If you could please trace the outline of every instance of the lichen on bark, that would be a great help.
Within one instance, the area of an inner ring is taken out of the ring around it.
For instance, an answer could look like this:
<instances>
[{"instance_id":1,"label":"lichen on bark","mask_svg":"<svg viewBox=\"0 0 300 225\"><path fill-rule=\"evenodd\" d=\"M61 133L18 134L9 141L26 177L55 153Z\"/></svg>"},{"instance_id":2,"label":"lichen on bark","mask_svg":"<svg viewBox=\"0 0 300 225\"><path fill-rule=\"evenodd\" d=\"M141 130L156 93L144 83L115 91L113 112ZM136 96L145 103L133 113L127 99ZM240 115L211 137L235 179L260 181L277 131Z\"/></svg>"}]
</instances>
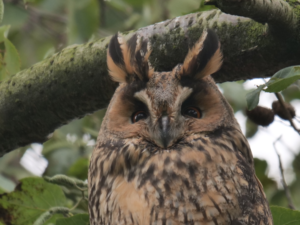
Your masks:
<instances>
[{"instance_id":1,"label":"lichen on bark","mask_svg":"<svg viewBox=\"0 0 300 225\"><path fill-rule=\"evenodd\" d=\"M34 142L42 142L47 139L47 135L60 126L75 118L79 118L87 114L106 107L118 84L112 82L107 72L106 59L106 51L110 37L80 45L70 46L63 50L4 81L0 85L0 156L18 147ZM288 41L269 31L268 24L262 24L248 18L226 14L218 10L214 10L186 15L142 28L136 31L127 32L124 36L128 39L135 32L150 41L153 49L150 59L151 63L157 71L169 71L177 64L182 62L188 50L201 35L203 29L210 28L216 31L220 40L224 57L224 62L220 71L213 75L217 82L241 80L270 76L280 69L292 65L299 64L300 52L299 48L298 35L290 36ZM297 17L297 24L299 20L299 3L290 1Z\"/></svg>"},{"instance_id":2,"label":"lichen on bark","mask_svg":"<svg viewBox=\"0 0 300 225\"><path fill-rule=\"evenodd\" d=\"M98 109L106 107L117 85L111 81L107 73L106 64L106 50L110 37L82 45L71 46L59 52L50 58L36 64L30 68L20 72L8 80L3 81L0 85L0 149L1 155L14 148L28 144L32 142L42 142L46 140L49 133L53 132L55 128L66 123L72 119L81 117Z\"/></svg>"}]
</instances>

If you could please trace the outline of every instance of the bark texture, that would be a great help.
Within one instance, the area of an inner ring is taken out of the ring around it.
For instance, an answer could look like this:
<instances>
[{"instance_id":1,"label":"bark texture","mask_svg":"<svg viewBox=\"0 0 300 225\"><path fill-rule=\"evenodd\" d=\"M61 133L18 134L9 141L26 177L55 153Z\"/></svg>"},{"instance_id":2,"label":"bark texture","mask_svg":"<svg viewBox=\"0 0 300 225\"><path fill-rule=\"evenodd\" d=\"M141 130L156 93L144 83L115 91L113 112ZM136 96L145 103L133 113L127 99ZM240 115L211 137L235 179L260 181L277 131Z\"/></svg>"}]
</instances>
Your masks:
<instances>
[{"instance_id":1,"label":"bark texture","mask_svg":"<svg viewBox=\"0 0 300 225\"><path fill-rule=\"evenodd\" d=\"M286 32L290 31L290 32L294 31L297 26L297 18L296 14L291 6L287 2L280 0L250 0L252 1L246 0L207 0L206 3L211 3L215 5L223 11L223 12L239 16L249 17L258 22L263 23L267 23L270 28L276 30L285 30Z\"/></svg>"},{"instance_id":2,"label":"bark texture","mask_svg":"<svg viewBox=\"0 0 300 225\"><path fill-rule=\"evenodd\" d=\"M145 27L134 31L151 42L153 49L150 60L157 71L169 71L178 63L182 63L188 49L199 37L204 29L208 27L216 31L220 39L224 56L224 63L222 69L213 76L217 82L242 80L270 76L280 69L300 63L299 28L299 21L300 9L299 2L295 0L286 2L279 0L266 1L262 0L249 1L221 0L212 2L225 12L235 14L240 16L225 14L219 10L215 10L187 15ZM106 51L110 37L81 45L70 46L51 57L34 65L30 68L22 71L11 78L0 83L0 156L18 147L35 142L44 142L55 129L71 120L106 107L118 84L111 81L107 73L106 58ZM128 38L135 32L133 31L123 35ZM241 16L250 17L254 19L246 18Z\"/></svg>"}]
</instances>

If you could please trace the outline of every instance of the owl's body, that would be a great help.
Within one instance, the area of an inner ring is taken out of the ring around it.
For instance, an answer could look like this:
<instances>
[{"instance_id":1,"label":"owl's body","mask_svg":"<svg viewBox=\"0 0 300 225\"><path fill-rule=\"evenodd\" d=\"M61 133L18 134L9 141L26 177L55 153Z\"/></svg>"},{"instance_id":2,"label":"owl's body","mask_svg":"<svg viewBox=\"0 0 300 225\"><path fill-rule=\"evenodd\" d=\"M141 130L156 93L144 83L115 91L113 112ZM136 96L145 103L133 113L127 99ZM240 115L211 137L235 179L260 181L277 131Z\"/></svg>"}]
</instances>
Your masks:
<instances>
[{"instance_id":1,"label":"owl's body","mask_svg":"<svg viewBox=\"0 0 300 225\"><path fill-rule=\"evenodd\" d=\"M126 44L120 37L113 36L108 52L108 65L112 78L121 83L116 92L107 110L91 160L89 172L89 208L91 225L109 224L172 225L191 224L208 225L239 225L245 224L272 225L271 213L260 183L255 175L252 155L247 141L241 132L232 110L209 75L218 70L221 64L221 56L219 43L213 32L209 31L204 33L188 54L183 64L177 66L170 72L154 72L148 63L149 48L134 35Z\"/></svg>"}]
</instances>

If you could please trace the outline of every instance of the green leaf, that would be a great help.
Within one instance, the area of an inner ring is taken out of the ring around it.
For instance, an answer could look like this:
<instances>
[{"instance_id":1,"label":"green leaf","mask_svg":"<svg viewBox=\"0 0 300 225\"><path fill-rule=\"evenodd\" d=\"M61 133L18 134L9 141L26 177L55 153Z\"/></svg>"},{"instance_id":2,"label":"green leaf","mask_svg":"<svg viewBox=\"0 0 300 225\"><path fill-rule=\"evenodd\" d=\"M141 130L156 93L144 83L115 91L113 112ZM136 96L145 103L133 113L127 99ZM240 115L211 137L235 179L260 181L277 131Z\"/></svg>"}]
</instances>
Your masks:
<instances>
[{"instance_id":1,"label":"green leaf","mask_svg":"<svg viewBox=\"0 0 300 225\"><path fill-rule=\"evenodd\" d=\"M252 110L253 109L258 105L259 101L260 92L262 91L265 86L266 85L261 85L257 87L258 88L250 92L246 95L247 105L249 110Z\"/></svg>"},{"instance_id":2,"label":"green leaf","mask_svg":"<svg viewBox=\"0 0 300 225\"><path fill-rule=\"evenodd\" d=\"M57 185L51 184L45 181L41 178L26 178L21 180L20 184L16 187L15 191L8 194L4 194L0 195L0 207L1 211L0 216L0 222L7 224L21 225L28 224L33 224L36 219L51 208L56 207L62 207L66 206L66 199L64 194L61 188Z\"/></svg>"},{"instance_id":3,"label":"green leaf","mask_svg":"<svg viewBox=\"0 0 300 225\"><path fill-rule=\"evenodd\" d=\"M271 206L271 213L272 211L274 225L299 225L300 223L300 211L290 209L277 206Z\"/></svg>"},{"instance_id":4,"label":"green leaf","mask_svg":"<svg viewBox=\"0 0 300 225\"><path fill-rule=\"evenodd\" d=\"M0 59L0 78L1 80L5 78L6 78L6 76L12 75L20 71L21 64L20 62L20 58L18 52L13 44L7 38L10 27L11 26L7 25L5 26L1 26L0 29L0 42L4 42L5 50L4 58L1 54Z\"/></svg>"},{"instance_id":5,"label":"green leaf","mask_svg":"<svg viewBox=\"0 0 300 225\"><path fill-rule=\"evenodd\" d=\"M87 214L78 214L72 217L66 218L62 218L57 220L56 225L88 225L89 223L89 215Z\"/></svg>"},{"instance_id":6,"label":"green leaf","mask_svg":"<svg viewBox=\"0 0 300 225\"><path fill-rule=\"evenodd\" d=\"M2 22L2 24L9 24L12 28L14 32L16 31L18 32L14 33L14 40L19 35L16 33L21 33L19 34L21 38L20 41L25 41L23 40L27 38L25 37L24 36L24 28L28 23L30 20L30 13L22 7L18 6L18 4L13 4L9 3L11 4L5 4L5 11L4 16ZM23 29L23 33L22 31Z\"/></svg>"},{"instance_id":7,"label":"green leaf","mask_svg":"<svg viewBox=\"0 0 300 225\"><path fill-rule=\"evenodd\" d=\"M266 83L267 89L266 89L263 91L270 92L279 92L285 89L299 79L300 79L300 66L292 66L283 69L274 74L270 80Z\"/></svg>"},{"instance_id":8,"label":"green leaf","mask_svg":"<svg viewBox=\"0 0 300 225\"><path fill-rule=\"evenodd\" d=\"M5 53L4 60L7 72L8 72L8 75L12 75L15 74L20 71L21 64L20 59L18 52L13 44L6 38L4 39L5 49Z\"/></svg>"},{"instance_id":9,"label":"green leaf","mask_svg":"<svg viewBox=\"0 0 300 225\"><path fill-rule=\"evenodd\" d=\"M1 26L0 29L0 42L2 42L7 38L10 27L10 25L3 25L5 26Z\"/></svg>"}]
</instances>

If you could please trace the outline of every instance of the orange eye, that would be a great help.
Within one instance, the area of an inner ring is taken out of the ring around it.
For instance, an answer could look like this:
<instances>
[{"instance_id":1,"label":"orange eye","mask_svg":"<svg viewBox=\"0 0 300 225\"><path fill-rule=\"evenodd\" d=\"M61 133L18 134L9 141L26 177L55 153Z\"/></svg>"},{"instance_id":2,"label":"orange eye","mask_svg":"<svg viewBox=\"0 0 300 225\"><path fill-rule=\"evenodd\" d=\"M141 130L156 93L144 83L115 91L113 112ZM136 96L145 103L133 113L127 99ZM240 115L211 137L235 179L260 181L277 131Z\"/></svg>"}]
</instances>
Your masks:
<instances>
[{"instance_id":1,"label":"orange eye","mask_svg":"<svg viewBox=\"0 0 300 225\"><path fill-rule=\"evenodd\" d=\"M139 120L146 119L147 117L147 113L144 111L138 111L134 113L133 114L131 118L133 124L134 123L135 123L139 121Z\"/></svg>"},{"instance_id":2,"label":"orange eye","mask_svg":"<svg viewBox=\"0 0 300 225\"><path fill-rule=\"evenodd\" d=\"M186 107L188 108L184 109L183 114L185 116L196 118L201 118L202 115L201 114L200 110L195 107Z\"/></svg>"}]
</instances>

